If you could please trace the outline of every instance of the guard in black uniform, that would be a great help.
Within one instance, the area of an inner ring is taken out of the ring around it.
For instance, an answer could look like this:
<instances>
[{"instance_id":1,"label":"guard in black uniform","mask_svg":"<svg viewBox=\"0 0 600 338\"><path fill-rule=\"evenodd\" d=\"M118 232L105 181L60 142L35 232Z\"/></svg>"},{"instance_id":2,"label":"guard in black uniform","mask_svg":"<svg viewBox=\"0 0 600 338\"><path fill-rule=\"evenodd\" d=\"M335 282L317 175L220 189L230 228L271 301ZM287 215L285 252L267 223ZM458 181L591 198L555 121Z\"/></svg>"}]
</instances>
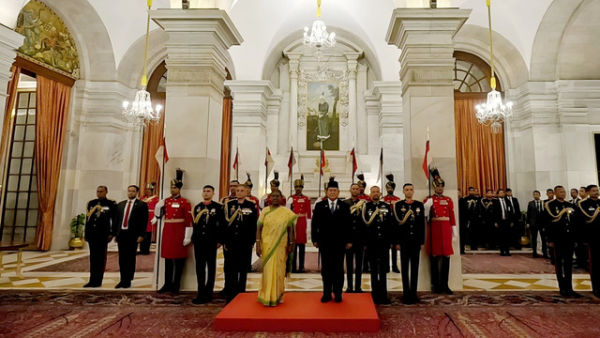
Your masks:
<instances>
[{"instance_id":1,"label":"guard in black uniform","mask_svg":"<svg viewBox=\"0 0 600 338\"><path fill-rule=\"evenodd\" d=\"M88 202L87 207L85 230L85 239L88 243L90 254L90 275L89 282L83 287L101 287L106 264L107 252L107 244L113 239L118 221L118 216L117 203L113 200L107 199L107 186L97 186L97 198Z\"/></svg>"},{"instance_id":2,"label":"guard in black uniform","mask_svg":"<svg viewBox=\"0 0 600 338\"><path fill-rule=\"evenodd\" d=\"M460 251L463 255L465 251L465 245L469 244L471 250L477 250L479 243L480 245L479 238L481 235L481 231L478 220L478 207L480 200L476 195L476 191L474 187L468 187L468 196L461 199L462 223L460 223Z\"/></svg>"},{"instance_id":3,"label":"guard in black uniform","mask_svg":"<svg viewBox=\"0 0 600 338\"><path fill-rule=\"evenodd\" d=\"M425 236L425 211L423 203L412 199L414 192L414 186L408 183L403 186L405 199L395 203L392 210L394 217L393 221L396 237L395 243L399 243L399 247L401 254L401 265L403 288L403 303L408 304L413 304L419 301L417 294L419 263L421 248L424 244Z\"/></svg>"},{"instance_id":4,"label":"guard in black uniform","mask_svg":"<svg viewBox=\"0 0 600 338\"><path fill-rule=\"evenodd\" d=\"M214 193L214 187L210 185L203 186L203 202L197 204L193 210L193 227L192 240L194 247L197 280L198 284L198 291L197 296L192 302L195 304L203 304L211 301L213 293L216 273L216 266L217 250L221 245L222 241L221 237L224 223L223 205L212 200Z\"/></svg>"},{"instance_id":5,"label":"guard in black uniform","mask_svg":"<svg viewBox=\"0 0 600 338\"><path fill-rule=\"evenodd\" d=\"M582 224L583 228L583 240L589 247L589 268L593 294L600 299L600 267L600 236L600 206L599 191L597 185L590 185L585 189L589 197L587 199L579 201L577 210L578 214L579 224ZM593 268L594 264L596 264L597 268Z\"/></svg>"},{"instance_id":6,"label":"guard in black uniform","mask_svg":"<svg viewBox=\"0 0 600 338\"><path fill-rule=\"evenodd\" d=\"M574 225L574 216L575 206L565 200L566 194L565 188L561 186L557 186L553 189L557 199L550 202L545 205L545 216L548 227L548 244L554 251L555 268L561 296L579 298L582 296L572 290L572 270L574 249L574 245L578 230Z\"/></svg>"},{"instance_id":7,"label":"guard in black uniform","mask_svg":"<svg viewBox=\"0 0 600 338\"><path fill-rule=\"evenodd\" d=\"M375 304L391 304L387 294L387 273L389 270L389 250L393 243L394 238L392 229L390 205L380 200L381 192L379 186L372 186L370 189L370 197L371 201L366 203L365 207L362 210L362 218L365 225L366 232L367 250L369 250L369 255L371 271L371 279L372 297Z\"/></svg>"},{"instance_id":8,"label":"guard in black uniform","mask_svg":"<svg viewBox=\"0 0 600 338\"><path fill-rule=\"evenodd\" d=\"M353 183L350 188L351 198L344 200L344 201L350 208L351 228L349 228L352 247L346 250L346 264L347 286L346 292L351 293L361 293L362 291L361 285L362 281L362 266L365 241L365 229L362 217L362 209L364 206L366 201L358 198L360 191L360 187L357 183Z\"/></svg>"},{"instance_id":9,"label":"guard in black uniform","mask_svg":"<svg viewBox=\"0 0 600 338\"><path fill-rule=\"evenodd\" d=\"M478 219L481 232L479 233L478 238L479 236L478 242L485 245L488 250L492 250L495 249L496 242L494 237L495 229L494 225L495 213L494 201L492 197L494 192L490 189L487 189L484 198L480 199L478 206Z\"/></svg>"},{"instance_id":10,"label":"guard in black uniform","mask_svg":"<svg viewBox=\"0 0 600 338\"><path fill-rule=\"evenodd\" d=\"M237 186L236 200L226 201L224 205L224 212L225 224L223 233L225 285L227 301L229 303L239 292L245 292L247 279L248 267L251 263L252 253L252 249L256 238L258 217L256 203L247 198L247 193L249 190L245 183Z\"/></svg>"}]
</instances>

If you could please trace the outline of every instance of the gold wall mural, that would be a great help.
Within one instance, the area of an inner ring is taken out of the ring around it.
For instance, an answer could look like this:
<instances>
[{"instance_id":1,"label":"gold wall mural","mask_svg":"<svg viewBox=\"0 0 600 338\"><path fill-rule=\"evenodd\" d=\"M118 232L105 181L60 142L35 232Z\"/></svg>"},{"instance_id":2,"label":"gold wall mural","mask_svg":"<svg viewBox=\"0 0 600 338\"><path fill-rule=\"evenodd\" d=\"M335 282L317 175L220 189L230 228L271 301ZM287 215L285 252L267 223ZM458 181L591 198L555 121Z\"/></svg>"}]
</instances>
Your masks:
<instances>
[{"instance_id":1,"label":"gold wall mural","mask_svg":"<svg viewBox=\"0 0 600 338\"><path fill-rule=\"evenodd\" d=\"M78 79L80 69L77 50L73 38L62 20L49 8L43 3L38 1L32 0L22 9L19 15L15 31L25 36L24 43L19 49L20 53L39 62L66 73Z\"/></svg>"}]
</instances>

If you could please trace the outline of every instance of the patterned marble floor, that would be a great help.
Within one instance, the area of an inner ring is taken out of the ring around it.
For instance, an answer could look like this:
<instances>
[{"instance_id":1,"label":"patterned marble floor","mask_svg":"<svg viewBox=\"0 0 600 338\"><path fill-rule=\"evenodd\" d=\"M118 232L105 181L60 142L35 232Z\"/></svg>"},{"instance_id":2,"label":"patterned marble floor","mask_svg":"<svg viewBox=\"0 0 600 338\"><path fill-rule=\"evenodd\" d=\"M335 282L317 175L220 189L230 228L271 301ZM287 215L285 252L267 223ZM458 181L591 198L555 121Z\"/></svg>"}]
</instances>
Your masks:
<instances>
[{"instance_id":1,"label":"patterned marble floor","mask_svg":"<svg viewBox=\"0 0 600 338\"><path fill-rule=\"evenodd\" d=\"M88 256L87 251L65 251L43 252L27 251L23 253L23 278L16 277L16 253L9 253L3 256L4 269L0 276L0 289L81 289L88 279L89 274L85 272L50 272L34 271L39 268ZM463 290L468 291L524 291L529 290L548 291L559 290L556 281L554 274L463 274ZM321 291L321 278L319 273L305 273L303 274L293 274L288 279L286 289L290 291ZM132 283L132 290L151 290L153 286L153 273L147 272L137 272ZM587 291L592 290L588 274L574 274L573 279L574 290ZM119 279L119 272L106 272L101 290L113 290ZM401 274L391 272L388 276L388 291L402 291ZM220 290L224 285L223 262L223 254L219 249L218 258L218 269L215 289ZM247 290L252 291L257 290L260 282L260 273L249 273L248 278ZM363 274L362 290L370 290L370 278L369 274ZM316 248L307 246L307 251L316 253ZM111 246L108 251L115 251L117 247ZM257 259L256 255L253 260Z\"/></svg>"}]
</instances>

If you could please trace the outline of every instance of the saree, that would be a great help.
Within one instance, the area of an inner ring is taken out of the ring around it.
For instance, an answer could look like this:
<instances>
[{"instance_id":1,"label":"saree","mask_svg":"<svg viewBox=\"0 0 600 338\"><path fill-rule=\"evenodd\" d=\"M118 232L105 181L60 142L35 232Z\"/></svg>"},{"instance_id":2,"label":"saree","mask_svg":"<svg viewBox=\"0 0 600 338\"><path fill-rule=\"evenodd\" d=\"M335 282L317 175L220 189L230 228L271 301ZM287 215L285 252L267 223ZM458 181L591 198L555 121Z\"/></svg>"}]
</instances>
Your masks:
<instances>
[{"instance_id":1,"label":"saree","mask_svg":"<svg viewBox=\"0 0 600 338\"><path fill-rule=\"evenodd\" d=\"M295 226L297 215L287 208L281 206L273 209L270 207L265 208L260 215L258 222L258 226L262 228L261 242L262 248L263 269L260 288L258 294L258 301L266 306L275 306L282 302L285 288L286 267L287 257L286 248L288 240L287 235L288 228Z\"/></svg>"}]
</instances>

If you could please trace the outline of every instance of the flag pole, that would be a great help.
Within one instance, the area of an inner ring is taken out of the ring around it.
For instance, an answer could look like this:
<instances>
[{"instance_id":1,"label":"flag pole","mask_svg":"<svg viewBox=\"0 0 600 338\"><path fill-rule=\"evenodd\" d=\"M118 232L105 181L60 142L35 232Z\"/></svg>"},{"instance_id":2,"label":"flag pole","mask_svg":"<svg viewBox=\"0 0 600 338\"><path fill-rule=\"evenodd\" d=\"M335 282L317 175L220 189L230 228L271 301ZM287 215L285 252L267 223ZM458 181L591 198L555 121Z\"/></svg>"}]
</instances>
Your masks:
<instances>
[{"instance_id":1,"label":"flag pole","mask_svg":"<svg viewBox=\"0 0 600 338\"><path fill-rule=\"evenodd\" d=\"M157 240L157 250L155 254L156 258L156 265L155 286L157 290L159 286L160 266L160 256L162 241L163 216L159 217L159 222L157 222L157 232L156 236ZM165 163L166 144L165 139L166 119L163 114L163 127L162 136L163 144L162 165L161 178L160 191L160 195L159 202L164 199Z\"/></svg>"},{"instance_id":2,"label":"flag pole","mask_svg":"<svg viewBox=\"0 0 600 338\"><path fill-rule=\"evenodd\" d=\"M238 149L239 144L238 141L238 137L236 137L236 158L237 162L236 167L236 181L240 182L239 181L239 147Z\"/></svg>"},{"instance_id":3,"label":"flag pole","mask_svg":"<svg viewBox=\"0 0 600 338\"><path fill-rule=\"evenodd\" d=\"M319 171L318 196L320 199L321 195L322 177L322 168L323 150L323 142L324 141L320 140L320 145L319 164Z\"/></svg>"},{"instance_id":4,"label":"flag pole","mask_svg":"<svg viewBox=\"0 0 600 338\"><path fill-rule=\"evenodd\" d=\"M269 176L268 169L268 148L266 148L265 157L265 195L269 194L268 193L268 187L267 189L268 183L268 174Z\"/></svg>"},{"instance_id":5,"label":"flag pole","mask_svg":"<svg viewBox=\"0 0 600 338\"><path fill-rule=\"evenodd\" d=\"M290 183L289 196L290 198L292 195L293 177L293 163L294 161L292 160L290 170L290 175L289 179ZM293 160L294 153L293 155L293 147L291 147L291 154Z\"/></svg>"},{"instance_id":6,"label":"flag pole","mask_svg":"<svg viewBox=\"0 0 600 338\"><path fill-rule=\"evenodd\" d=\"M428 161L427 165L428 175L428 197L431 197L431 175L430 164ZM430 134L429 129L429 125L427 128L427 142L429 143L429 147L431 150ZM429 156L429 154L426 155Z\"/></svg>"},{"instance_id":7,"label":"flag pole","mask_svg":"<svg viewBox=\"0 0 600 338\"><path fill-rule=\"evenodd\" d=\"M381 191L385 190L384 189L384 180L383 171L384 173L383 166L383 147L381 147L380 154L380 179Z\"/></svg>"}]
</instances>

